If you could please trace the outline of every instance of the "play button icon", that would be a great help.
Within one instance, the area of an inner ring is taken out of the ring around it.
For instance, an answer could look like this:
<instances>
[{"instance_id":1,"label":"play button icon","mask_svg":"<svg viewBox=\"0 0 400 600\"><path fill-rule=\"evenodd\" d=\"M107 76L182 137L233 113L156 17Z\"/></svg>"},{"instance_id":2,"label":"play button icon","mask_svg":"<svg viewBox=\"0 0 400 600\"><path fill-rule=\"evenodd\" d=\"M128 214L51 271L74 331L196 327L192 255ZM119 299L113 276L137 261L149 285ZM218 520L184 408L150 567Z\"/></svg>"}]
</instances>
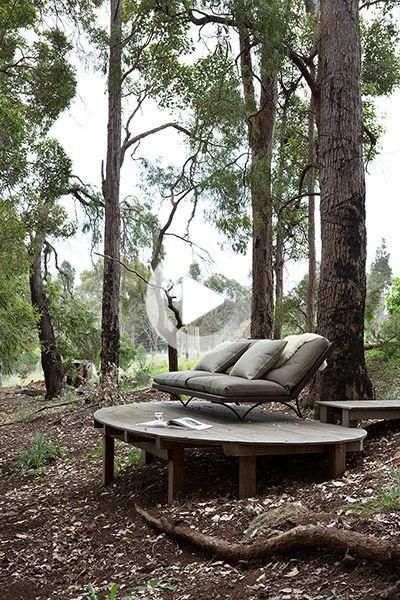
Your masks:
<instances>
[{"instance_id":1,"label":"play button icon","mask_svg":"<svg viewBox=\"0 0 400 600\"><path fill-rule=\"evenodd\" d=\"M200 283L189 276L185 276L182 281L182 321L186 326L221 305L225 300L224 296L218 293L206 286Z\"/></svg>"},{"instance_id":2,"label":"play button icon","mask_svg":"<svg viewBox=\"0 0 400 600\"><path fill-rule=\"evenodd\" d=\"M152 327L159 337L166 341L168 345L186 353L194 352L198 354L200 349L208 349L220 342L241 334L243 327L243 310L240 302L231 302L224 293L219 293L191 277L187 271L181 275L175 275L173 279L165 276L160 264L153 273L147 285L146 294L146 308L147 316ZM227 307L214 319L205 319L199 322L199 319L225 303Z\"/></svg>"}]
</instances>

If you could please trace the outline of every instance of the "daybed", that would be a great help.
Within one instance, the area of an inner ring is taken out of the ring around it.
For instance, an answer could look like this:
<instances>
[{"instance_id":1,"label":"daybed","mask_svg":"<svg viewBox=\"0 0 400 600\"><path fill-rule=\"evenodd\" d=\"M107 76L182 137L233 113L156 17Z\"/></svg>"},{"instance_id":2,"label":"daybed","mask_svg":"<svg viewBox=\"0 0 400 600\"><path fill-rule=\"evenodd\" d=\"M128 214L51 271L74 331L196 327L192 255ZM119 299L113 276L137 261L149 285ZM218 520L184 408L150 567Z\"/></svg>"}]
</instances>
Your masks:
<instances>
[{"instance_id":1,"label":"daybed","mask_svg":"<svg viewBox=\"0 0 400 600\"><path fill-rule=\"evenodd\" d=\"M199 398L223 405L234 413L242 421L255 407L265 403L278 402L288 406L295 411L298 416L302 416L298 400L299 394L311 379L318 369L322 368L333 345L324 337L314 334L302 334L298 336L289 336L282 340L238 340L223 343L207 354L203 358L193 370L164 373L156 375L154 379L153 388L168 393L181 401L185 406L194 398ZM250 404L250 408L243 413L236 410L232 404L238 405L243 403Z\"/></svg>"}]
</instances>

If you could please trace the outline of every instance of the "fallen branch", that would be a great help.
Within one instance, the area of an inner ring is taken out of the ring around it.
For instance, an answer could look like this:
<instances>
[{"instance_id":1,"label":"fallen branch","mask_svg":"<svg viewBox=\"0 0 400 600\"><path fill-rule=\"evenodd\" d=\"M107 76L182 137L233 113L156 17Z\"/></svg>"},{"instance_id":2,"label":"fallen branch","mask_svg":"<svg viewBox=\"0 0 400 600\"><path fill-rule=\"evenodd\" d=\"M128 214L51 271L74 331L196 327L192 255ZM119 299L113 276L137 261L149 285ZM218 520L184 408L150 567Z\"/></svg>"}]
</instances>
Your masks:
<instances>
[{"instance_id":1,"label":"fallen branch","mask_svg":"<svg viewBox=\"0 0 400 600\"><path fill-rule=\"evenodd\" d=\"M135 504L136 512L150 525L174 537L193 544L201 550L233 561L248 560L256 560L278 554L285 554L304 549L313 549L322 548L346 554L351 553L362 558L395 565L400 565L400 546L392 540L384 540L369 534L363 534L353 531L327 527L317 525L297 526L284 533L248 545L240 543L233 543L211 536L193 530L179 520L173 521L162 516L158 517Z\"/></svg>"},{"instance_id":2,"label":"fallen branch","mask_svg":"<svg viewBox=\"0 0 400 600\"><path fill-rule=\"evenodd\" d=\"M39 418L40 417L34 416L41 412L48 409L55 408L71 404L78 402L78 398L74 400L64 401L63 402L48 404L50 405L43 406L22 418L0 424L0 427L8 426L28 421L31 422Z\"/></svg>"}]
</instances>

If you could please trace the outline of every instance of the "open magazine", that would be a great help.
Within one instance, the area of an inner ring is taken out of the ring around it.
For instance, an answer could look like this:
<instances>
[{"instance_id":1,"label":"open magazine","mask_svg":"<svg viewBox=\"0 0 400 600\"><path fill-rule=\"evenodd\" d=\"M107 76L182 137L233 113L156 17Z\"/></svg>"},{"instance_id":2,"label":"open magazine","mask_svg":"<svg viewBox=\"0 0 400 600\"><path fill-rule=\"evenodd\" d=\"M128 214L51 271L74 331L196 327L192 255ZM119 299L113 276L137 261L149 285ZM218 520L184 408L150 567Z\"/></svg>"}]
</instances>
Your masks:
<instances>
[{"instance_id":1,"label":"open magazine","mask_svg":"<svg viewBox=\"0 0 400 600\"><path fill-rule=\"evenodd\" d=\"M178 427L187 428L193 430L203 430L208 429L213 427L196 420L189 417L184 417L182 418L177 418L171 419L167 421L157 420L147 422L139 423L137 424L141 426L154 427L161 427L165 428L172 427Z\"/></svg>"}]
</instances>

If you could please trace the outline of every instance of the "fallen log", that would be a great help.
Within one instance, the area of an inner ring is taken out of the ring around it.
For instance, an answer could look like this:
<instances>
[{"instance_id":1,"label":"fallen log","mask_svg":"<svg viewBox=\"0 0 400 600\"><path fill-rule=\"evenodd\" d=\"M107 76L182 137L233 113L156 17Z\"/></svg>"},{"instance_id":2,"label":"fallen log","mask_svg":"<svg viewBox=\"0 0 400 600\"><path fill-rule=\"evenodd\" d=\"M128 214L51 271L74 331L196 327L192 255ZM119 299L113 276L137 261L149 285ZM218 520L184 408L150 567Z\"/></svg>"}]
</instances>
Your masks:
<instances>
[{"instance_id":1,"label":"fallen log","mask_svg":"<svg viewBox=\"0 0 400 600\"><path fill-rule=\"evenodd\" d=\"M201 550L234 561L262 559L277 554L286 554L301 550L321 548L335 552L355 555L361 558L385 563L389 563L393 566L400 566L400 546L391 540L384 540L370 534L363 534L354 531L315 525L299 525L281 534L249 544L228 542L224 540L193 530L179 520L173 521L163 516L157 517L138 505L135 505L136 512L150 525L163 532L176 538L192 544Z\"/></svg>"}]
</instances>

